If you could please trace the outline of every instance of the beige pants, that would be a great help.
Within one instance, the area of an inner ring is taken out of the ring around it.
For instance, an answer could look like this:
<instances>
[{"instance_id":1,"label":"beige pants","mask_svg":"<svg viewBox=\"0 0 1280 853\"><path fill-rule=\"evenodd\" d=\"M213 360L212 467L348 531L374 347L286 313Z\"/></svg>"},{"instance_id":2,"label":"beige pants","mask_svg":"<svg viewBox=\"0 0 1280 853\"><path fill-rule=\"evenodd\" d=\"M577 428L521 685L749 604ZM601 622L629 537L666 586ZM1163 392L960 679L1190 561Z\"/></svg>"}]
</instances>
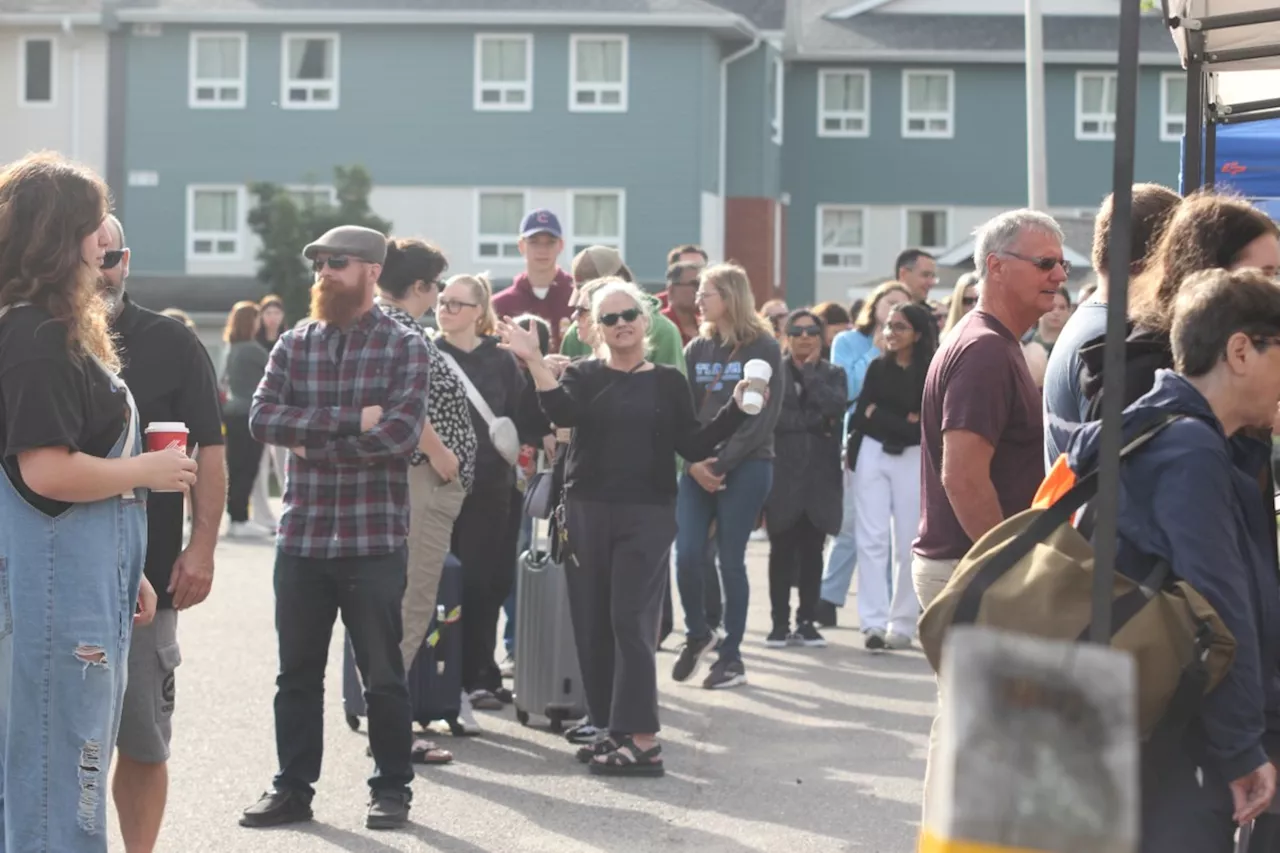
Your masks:
<instances>
[{"instance_id":1,"label":"beige pants","mask_svg":"<svg viewBox=\"0 0 1280 853\"><path fill-rule=\"evenodd\" d=\"M466 493L460 479L445 483L430 465L425 463L408 469L411 514L408 538L408 560L406 589L402 604L403 639L400 647L407 674L427 634L435 609L444 560L449 550L454 523L460 513Z\"/></svg>"},{"instance_id":2,"label":"beige pants","mask_svg":"<svg viewBox=\"0 0 1280 853\"><path fill-rule=\"evenodd\" d=\"M912 571L912 581L922 608L927 608L945 587L958 564L959 560L936 560L913 554ZM933 781L932 774L935 758L940 747L940 726L939 722L942 703L941 685L938 683L938 702L939 714L935 714L930 733L924 782L922 820L927 822L929 801L932 795L944 800L943 793L930 791Z\"/></svg>"}]
</instances>

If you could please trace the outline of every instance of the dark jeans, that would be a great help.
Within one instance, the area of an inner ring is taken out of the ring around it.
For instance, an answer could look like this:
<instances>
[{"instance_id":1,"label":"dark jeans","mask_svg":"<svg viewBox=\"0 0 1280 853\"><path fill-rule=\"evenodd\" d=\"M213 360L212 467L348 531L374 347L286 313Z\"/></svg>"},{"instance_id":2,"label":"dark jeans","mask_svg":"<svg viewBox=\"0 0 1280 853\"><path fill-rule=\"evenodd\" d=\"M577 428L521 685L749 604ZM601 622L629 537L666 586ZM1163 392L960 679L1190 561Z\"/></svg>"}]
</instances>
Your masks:
<instances>
[{"instance_id":1,"label":"dark jeans","mask_svg":"<svg viewBox=\"0 0 1280 853\"><path fill-rule=\"evenodd\" d=\"M368 783L373 790L408 791L414 775L410 760L412 733L411 709L400 648L402 631L401 604L406 585L407 552L404 546L387 555L333 559L303 558L277 551L274 579L280 667L275 704L277 749L280 770L273 783L278 789L313 794L313 785L320 777L323 748L324 679L334 622L339 613L350 637L357 666L365 689L370 743L376 768Z\"/></svg>"},{"instance_id":2,"label":"dark jeans","mask_svg":"<svg viewBox=\"0 0 1280 853\"><path fill-rule=\"evenodd\" d=\"M250 435L248 416L228 415L224 419L226 430L226 458L228 482L227 499L227 511L232 522L243 522L248 521L249 501L259 469L264 445Z\"/></svg>"},{"instance_id":3,"label":"dark jeans","mask_svg":"<svg viewBox=\"0 0 1280 853\"><path fill-rule=\"evenodd\" d=\"M515 546L519 528L510 524L514 492L509 478L496 481L477 481L465 500L460 514L454 525L452 550L463 566L462 636L463 658L461 674L463 689L469 693L476 690L496 690L502 686L501 672L495 660L499 612L511 589L514 576Z\"/></svg>"},{"instance_id":4,"label":"dark jeans","mask_svg":"<svg viewBox=\"0 0 1280 853\"><path fill-rule=\"evenodd\" d=\"M790 589L794 584L799 590L799 606L796 612L796 623L813 622L823 574L823 556L826 534L815 527L806 514L802 514L795 523L786 529L770 535L769 577L772 620L775 627L789 627L791 614L790 605Z\"/></svg>"},{"instance_id":5,"label":"dark jeans","mask_svg":"<svg viewBox=\"0 0 1280 853\"><path fill-rule=\"evenodd\" d=\"M669 544L675 535L675 511L671 505L615 504L570 499L565 506L577 563L569 561L566 571L572 625L592 724L616 734L652 734L659 730L657 681L655 656L659 618L664 594L670 583Z\"/></svg>"},{"instance_id":6,"label":"dark jeans","mask_svg":"<svg viewBox=\"0 0 1280 853\"><path fill-rule=\"evenodd\" d=\"M717 559L717 543L715 535L707 538L704 554L704 574L706 619L710 630L718 630L723 622L723 596ZM660 632L660 641L665 639L672 631L674 626L674 617L672 593L672 585L669 582L664 602Z\"/></svg>"},{"instance_id":7,"label":"dark jeans","mask_svg":"<svg viewBox=\"0 0 1280 853\"><path fill-rule=\"evenodd\" d=\"M1232 818L1232 803L1227 783L1214 765L1208 764L1201 768L1181 741L1163 746L1154 739L1143 744L1140 763L1141 819L1141 853L1233 853L1235 828Z\"/></svg>"}]
</instances>

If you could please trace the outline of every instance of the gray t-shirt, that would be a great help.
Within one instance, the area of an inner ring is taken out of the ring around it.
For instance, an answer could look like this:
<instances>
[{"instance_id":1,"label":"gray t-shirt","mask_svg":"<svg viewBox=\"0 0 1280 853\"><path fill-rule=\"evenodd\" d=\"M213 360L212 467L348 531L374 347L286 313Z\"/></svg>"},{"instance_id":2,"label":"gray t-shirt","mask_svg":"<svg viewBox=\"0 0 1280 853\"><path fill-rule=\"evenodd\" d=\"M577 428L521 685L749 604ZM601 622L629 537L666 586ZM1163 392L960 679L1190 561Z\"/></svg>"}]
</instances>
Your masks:
<instances>
[{"instance_id":1,"label":"gray t-shirt","mask_svg":"<svg viewBox=\"0 0 1280 853\"><path fill-rule=\"evenodd\" d=\"M1090 300L1080 305L1061 331L1048 360L1043 388L1044 452L1045 472L1049 471L1065 449L1075 427L1085 420L1088 403L1080 388L1079 375L1081 365L1079 353L1084 344L1105 334L1107 319L1107 303Z\"/></svg>"}]
</instances>

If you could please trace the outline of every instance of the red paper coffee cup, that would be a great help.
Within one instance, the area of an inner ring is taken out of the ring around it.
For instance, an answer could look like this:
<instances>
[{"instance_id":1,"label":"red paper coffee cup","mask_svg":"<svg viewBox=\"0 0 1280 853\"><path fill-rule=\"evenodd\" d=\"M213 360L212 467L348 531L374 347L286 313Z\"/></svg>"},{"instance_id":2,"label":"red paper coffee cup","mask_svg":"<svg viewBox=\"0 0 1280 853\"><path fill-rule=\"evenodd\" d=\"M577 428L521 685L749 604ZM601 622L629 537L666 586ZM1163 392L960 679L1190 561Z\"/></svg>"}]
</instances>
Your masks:
<instances>
[{"instance_id":1,"label":"red paper coffee cup","mask_svg":"<svg viewBox=\"0 0 1280 853\"><path fill-rule=\"evenodd\" d=\"M151 452L169 449L176 449L185 453L187 451L189 430L185 424L180 422L153 422L145 429L147 451Z\"/></svg>"}]
</instances>

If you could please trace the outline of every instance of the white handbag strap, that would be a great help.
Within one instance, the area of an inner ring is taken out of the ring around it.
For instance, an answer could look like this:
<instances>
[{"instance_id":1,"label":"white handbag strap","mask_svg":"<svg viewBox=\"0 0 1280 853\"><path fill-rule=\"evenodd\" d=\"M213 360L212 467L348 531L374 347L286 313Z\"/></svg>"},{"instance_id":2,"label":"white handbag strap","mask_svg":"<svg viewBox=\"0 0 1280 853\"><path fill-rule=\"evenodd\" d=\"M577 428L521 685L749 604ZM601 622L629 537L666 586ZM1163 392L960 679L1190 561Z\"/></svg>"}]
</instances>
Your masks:
<instances>
[{"instance_id":1,"label":"white handbag strap","mask_svg":"<svg viewBox=\"0 0 1280 853\"><path fill-rule=\"evenodd\" d=\"M441 350L441 354L452 370L464 385L468 399L481 415L488 425L492 426L497 417L464 371L451 354Z\"/></svg>"}]
</instances>

